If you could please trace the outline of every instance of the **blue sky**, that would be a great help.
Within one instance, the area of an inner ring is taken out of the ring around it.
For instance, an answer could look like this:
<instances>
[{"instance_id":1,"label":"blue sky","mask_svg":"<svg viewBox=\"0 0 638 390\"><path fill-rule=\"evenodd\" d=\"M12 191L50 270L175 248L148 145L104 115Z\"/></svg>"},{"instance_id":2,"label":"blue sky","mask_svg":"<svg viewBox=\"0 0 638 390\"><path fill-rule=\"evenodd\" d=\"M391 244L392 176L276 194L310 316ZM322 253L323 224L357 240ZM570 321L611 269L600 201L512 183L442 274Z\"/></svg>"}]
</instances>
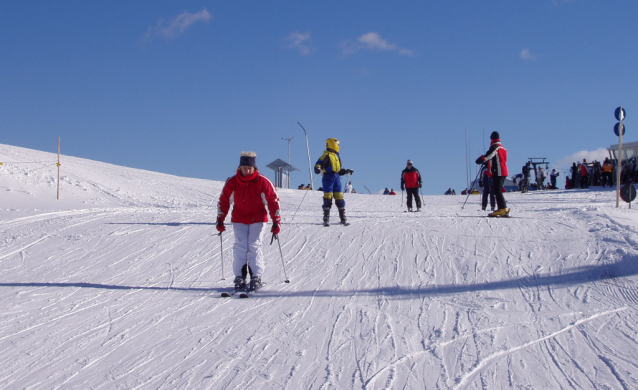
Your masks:
<instances>
[{"instance_id":1,"label":"blue sky","mask_svg":"<svg viewBox=\"0 0 638 390\"><path fill-rule=\"evenodd\" d=\"M2 50L0 89L1 143L54 152L59 135L63 154L183 176L222 180L234 173L242 150L255 150L261 171L272 178L274 174L264 166L278 158L288 160L288 142L282 138L291 137L291 164L301 170L292 174L291 187L309 181L306 143L298 121L308 130L312 164L323 151L326 138L339 138L343 165L355 171L351 181L359 192L399 189L400 172L411 158L424 177L423 194L441 194L450 186L459 192L476 173L474 163L468 175L466 155L473 161L489 146L489 133L498 131L509 154L510 175L517 173L528 157L548 157L552 168L562 169L575 158L601 156L599 149L619 142L613 131L615 107L623 105L627 113L625 142L634 141L638 114L637 1L536 0L532 1L268 1L151 1L5 1L0 3L0 43Z\"/></svg>"}]
</instances>

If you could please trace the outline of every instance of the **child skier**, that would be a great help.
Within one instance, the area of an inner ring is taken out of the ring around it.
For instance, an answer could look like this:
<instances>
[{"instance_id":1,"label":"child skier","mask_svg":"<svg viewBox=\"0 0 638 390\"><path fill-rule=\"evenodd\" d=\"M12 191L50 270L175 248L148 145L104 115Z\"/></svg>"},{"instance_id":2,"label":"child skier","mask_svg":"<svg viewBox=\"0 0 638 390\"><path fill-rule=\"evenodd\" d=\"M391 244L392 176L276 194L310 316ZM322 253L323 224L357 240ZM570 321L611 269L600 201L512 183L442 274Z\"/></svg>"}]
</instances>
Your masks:
<instances>
[{"instance_id":1,"label":"child skier","mask_svg":"<svg viewBox=\"0 0 638 390\"><path fill-rule=\"evenodd\" d=\"M279 234L281 220L279 202L275 187L269 179L259 173L256 164L256 154L252 152L241 152L240 163L235 176L228 178L219 197L216 227L220 233L225 231L224 220L230 209L230 203L234 204L231 216L235 239L233 248L234 256L233 269L236 276L234 282L235 290L246 289L246 277L249 272L252 279L250 279L249 290L256 290L262 286L261 277L264 270L264 264L261 246L261 235L269 214L273 221L271 231L273 235Z\"/></svg>"},{"instance_id":2,"label":"child skier","mask_svg":"<svg viewBox=\"0 0 638 390\"><path fill-rule=\"evenodd\" d=\"M330 210L332 206L332 199L334 199L339 212L339 216L342 224L347 226L348 224L345 212L345 203L340 176L347 174L352 174L354 170L341 168L341 162L339 154L339 141L335 138L330 138L326 140L326 149L316 163L314 170L317 175L323 172L322 187L324 192L322 209L324 213L323 220L325 226L329 226Z\"/></svg>"}]
</instances>

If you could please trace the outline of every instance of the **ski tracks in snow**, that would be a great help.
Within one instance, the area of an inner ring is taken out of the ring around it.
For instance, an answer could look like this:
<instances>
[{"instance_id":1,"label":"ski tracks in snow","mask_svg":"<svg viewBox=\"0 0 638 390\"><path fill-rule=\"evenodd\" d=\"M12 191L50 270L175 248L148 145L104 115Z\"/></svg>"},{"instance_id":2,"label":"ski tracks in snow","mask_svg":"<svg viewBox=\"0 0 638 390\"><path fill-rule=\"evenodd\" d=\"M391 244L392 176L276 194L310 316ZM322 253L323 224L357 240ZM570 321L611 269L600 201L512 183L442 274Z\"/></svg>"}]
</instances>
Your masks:
<instances>
[{"instance_id":1,"label":"ski tracks in snow","mask_svg":"<svg viewBox=\"0 0 638 390\"><path fill-rule=\"evenodd\" d=\"M0 344L5 352L0 360L2 387L183 389L192 388L229 389L248 386L266 389L401 389L541 387L550 388L636 388L638 369L635 359L638 305L636 225L630 215L603 208L598 200L585 193L534 204L526 193L507 196L519 218L495 219L456 216L458 197L433 197L439 204L425 204L422 213L402 213L395 198L359 195L347 197L350 226L320 226L320 194L311 193L292 223L282 225L281 243L290 284L284 283L278 248L264 239L267 286L249 300L219 299L219 290L231 285L232 228L224 234L225 276L221 273L220 244L209 208L119 207L53 212L0 220L0 262L5 270L1 284ZM295 210L305 193L282 191L283 210ZM202 199L193 199L192 204L208 204ZM113 192L106 185L100 191ZM138 196L128 191L130 200Z\"/></svg>"}]
</instances>

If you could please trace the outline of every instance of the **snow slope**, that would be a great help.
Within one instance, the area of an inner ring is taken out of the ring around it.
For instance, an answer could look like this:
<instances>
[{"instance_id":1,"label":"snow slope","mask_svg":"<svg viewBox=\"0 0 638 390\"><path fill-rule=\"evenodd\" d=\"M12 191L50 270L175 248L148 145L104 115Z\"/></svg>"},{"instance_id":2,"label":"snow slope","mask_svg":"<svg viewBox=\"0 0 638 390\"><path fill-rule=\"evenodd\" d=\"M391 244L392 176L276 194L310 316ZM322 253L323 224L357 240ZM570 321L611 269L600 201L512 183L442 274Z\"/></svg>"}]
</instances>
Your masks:
<instances>
[{"instance_id":1,"label":"snow slope","mask_svg":"<svg viewBox=\"0 0 638 390\"><path fill-rule=\"evenodd\" d=\"M284 260L266 234L263 244L267 261L266 288L251 300L218 298L231 283L232 228L220 239L214 230L215 204L223 183L177 177L63 156L61 201L55 200L56 155L4 145L0 147L0 171L0 268L0 388L37 389L232 389L249 386L255 389L390 389L567 388L638 389L638 255L638 217L625 204L615 209L615 193L608 191L556 191L506 195L514 218L486 219L474 195L463 211L464 196L427 196L423 213L403 213L400 196L346 194L351 226L321 227L321 193L292 190L280 190L284 223L281 238ZM283 265L291 282L285 285ZM220 244L224 249L223 275Z\"/></svg>"}]
</instances>

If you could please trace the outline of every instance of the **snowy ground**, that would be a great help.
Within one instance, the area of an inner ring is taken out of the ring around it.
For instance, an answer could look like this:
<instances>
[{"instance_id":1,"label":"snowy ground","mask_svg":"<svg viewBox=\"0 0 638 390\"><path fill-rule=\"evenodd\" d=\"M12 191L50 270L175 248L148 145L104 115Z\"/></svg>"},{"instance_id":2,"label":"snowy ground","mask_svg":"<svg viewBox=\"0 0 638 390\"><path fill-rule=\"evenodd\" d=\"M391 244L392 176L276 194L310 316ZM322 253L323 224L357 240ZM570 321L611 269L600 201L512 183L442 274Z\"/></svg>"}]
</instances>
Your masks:
<instances>
[{"instance_id":1,"label":"snowy ground","mask_svg":"<svg viewBox=\"0 0 638 390\"><path fill-rule=\"evenodd\" d=\"M281 242L289 285L285 279L278 248L265 237L267 288L249 300L219 298L219 293L230 285L232 229L223 236L225 282L222 278L219 237L214 234L215 203L223 183L170 176L63 156L61 200L56 201L54 155L0 144L0 244L0 388L53 389L255 389L398 389L558 388L638 389L638 255L638 216L624 204L617 210L614 191L554 191L507 195L513 219L485 219L473 195L463 211L464 196L426 196L423 213L402 213L401 196L347 195L350 226L321 227L320 192L280 190L284 221Z\"/></svg>"}]
</instances>

